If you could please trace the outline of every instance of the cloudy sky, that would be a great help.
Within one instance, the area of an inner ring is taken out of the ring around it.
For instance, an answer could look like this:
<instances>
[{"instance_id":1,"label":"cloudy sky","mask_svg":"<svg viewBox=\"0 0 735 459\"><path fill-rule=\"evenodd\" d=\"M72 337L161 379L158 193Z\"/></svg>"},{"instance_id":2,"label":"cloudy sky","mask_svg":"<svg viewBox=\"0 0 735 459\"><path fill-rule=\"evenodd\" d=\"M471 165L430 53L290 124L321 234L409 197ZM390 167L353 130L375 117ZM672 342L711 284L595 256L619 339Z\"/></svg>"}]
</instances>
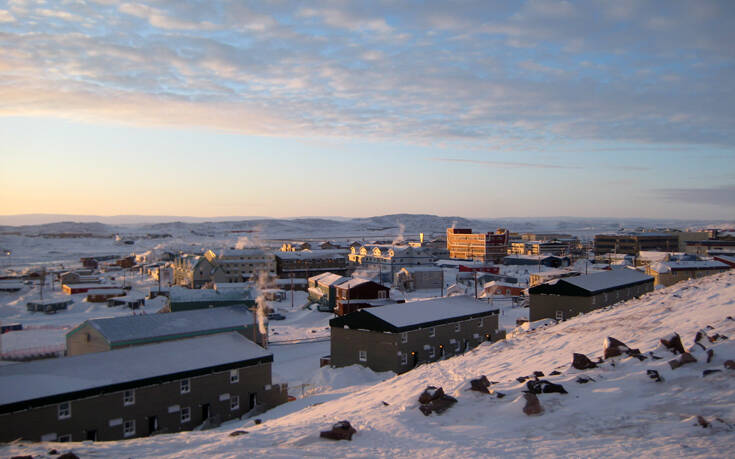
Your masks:
<instances>
[{"instance_id":1,"label":"cloudy sky","mask_svg":"<svg viewBox=\"0 0 735 459\"><path fill-rule=\"evenodd\" d=\"M297 216L314 215L365 216L401 212L480 217L541 216L733 218L735 204L735 1L460 1L372 2L204 1L166 0L128 3L109 0L0 0L0 214L32 213Z\"/></svg>"}]
</instances>

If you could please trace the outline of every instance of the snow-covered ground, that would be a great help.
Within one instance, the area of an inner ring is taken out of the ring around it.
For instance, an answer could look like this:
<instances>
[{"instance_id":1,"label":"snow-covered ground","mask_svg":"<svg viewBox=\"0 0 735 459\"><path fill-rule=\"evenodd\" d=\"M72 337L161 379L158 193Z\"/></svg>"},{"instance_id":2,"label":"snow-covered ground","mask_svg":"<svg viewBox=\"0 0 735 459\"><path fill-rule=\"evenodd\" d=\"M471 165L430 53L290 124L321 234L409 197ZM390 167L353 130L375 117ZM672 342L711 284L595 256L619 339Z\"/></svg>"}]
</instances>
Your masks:
<instances>
[{"instance_id":1,"label":"snow-covered ground","mask_svg":"<svg viewBox=\"0 0 735 459\"><path fill-rule=\"evenodd\" d=\"M304 397L271 410L260 417L264 422L256 426L252 420L233 421L211 431L182 433L115 442L56 444L13 444L0 448L0 455L45 454L49 447L73 451L83 457L193 457L455 457L542 456L565 457L717 457L728 456L733 446L735 415L735 371L724 368L724 361L735 358L735 321L727 316L735 316L735 273L730 272L680 283L633 300L560 323L517 334L504 342L486 343L464 355L419 367L401 376L378 375L361 368L313 370L308 377L313 386L304 390ZM672 370L667 362L676 357L660 345L659 339L677 331L688 349L697 331L705 327L710 335L718 333L732 338L706 344L715 354L710 364L702 350L694 353L698 361ZM594 369L582 371L570 368L573 353L583 353L594 359L601 355L603 341L610 335L645 353L652 352L661 360L617 357ZM515 378L543 371L549 381L563 385L569 393L538 395L545 412L538 417L523 414L525 384ZM427 385L441 386L459 402L443 414L424 416L418 409L418 396ZM349 420L358 430L352 441L335 442L319 438L319 431L342 419ZM503 399L469 390L470 380L483 374L496 383L491 388L507 395ZM292 359L318 358L322 351L316 342L313 348L283 352L272 346L277 361L285 355ZM657 370L664 382L654 382L645 371ZM228 433L243 428L249 434L230 438ZM704 429L697 422L699 415L712 424ZM582 385L576 379L583 374L594 380ZM722 370L703 377L705 369ZM548 376L555 369L562 374Z\"/></svg>"}]
</instances>

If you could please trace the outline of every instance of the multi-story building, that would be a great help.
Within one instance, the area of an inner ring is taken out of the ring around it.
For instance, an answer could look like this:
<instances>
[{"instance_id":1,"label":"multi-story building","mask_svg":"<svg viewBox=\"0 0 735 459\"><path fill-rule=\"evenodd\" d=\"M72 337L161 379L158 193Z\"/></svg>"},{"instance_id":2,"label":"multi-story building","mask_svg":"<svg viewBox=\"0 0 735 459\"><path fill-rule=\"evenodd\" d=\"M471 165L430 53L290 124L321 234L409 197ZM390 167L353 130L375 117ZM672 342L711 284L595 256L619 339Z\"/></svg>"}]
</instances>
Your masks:
<instances>
[{"instance_id":1,"label":"multi-story building","mask_svg":"<svg viewBox=\"0 0 735 459\"><path fill-rule=\"evenodd\" d=\"M473 234L471 229L449 228L447 231L447 247L450 258L469 259L481 261L499 261L507 254L510 242L508 230L503 229L499 229L494 233L479 233Z\"/></svg>"},{"instance_id":2,"label":"multi-story building","mask_svg":"<svg viewBox=\"0 0 735 459\"><path fill-rule=\"evenodd\" d=\"M267 249L256 247L236 249L229 248L221 250L219 254L209 249L204 255L206 259L222 268L225 278L224 282L238 282L254 280L260 276L272 277L276 277L276 262L274 254Z\"/></svg>"},{"instance_id":3,"label":"multi-story building","mask_svg":"<svg viewBox=\"0 0 735 459\"><path fill-rule=\"evenodd\" d=\"M405 267L434 265L435 257L431 248L406 246L384 245L375 244L362 246L358 249L353 246L349 255L349 259L353 265L359 265L364 269L380 273L381 282L392 282L396 272Z\"/></svg>"},{"instance_id":4,"label":"multi-story building","mask_svg":"<svg viewBox=\"0 0 735 459\"><path fill-rule=\"evenodd\" d=\"M636 255L641 251L652 251L675 252L679 250L679 236L675 233L667 233L639 232L637 233L613 234L601 234L595 236L595 240L594 249L595 255L602 255L610 253Z\"/></svg>"},{"instance_id":5,"label":"multi-story building","mask_svg":"<svg viewBox=\"0 0 735 459\"><path fill-rule=\"evenodd\" d=\"M177 257L173 262L173 278L174 284L185 286L192 288L200 288L206 284L212 282L225 282L225 273L214 263L205 257L193 255L183 255Z\"/></svg>"},{"instance_id":6,"label":"multi-story building","mask_svg":"<svg viewBox=\"0 0 735 459\"><path fill-rule=\"evenodd\" d=\"M343 275L347 273L348 269L347 262L347 250L332 249L330 250L315 250L291 251L279 252L275 254L276 266L276 273L279 278L288 278L292 276L296 278L308 278L315 275L326 272L331 272Z\"/></svg>"}]
</instances>

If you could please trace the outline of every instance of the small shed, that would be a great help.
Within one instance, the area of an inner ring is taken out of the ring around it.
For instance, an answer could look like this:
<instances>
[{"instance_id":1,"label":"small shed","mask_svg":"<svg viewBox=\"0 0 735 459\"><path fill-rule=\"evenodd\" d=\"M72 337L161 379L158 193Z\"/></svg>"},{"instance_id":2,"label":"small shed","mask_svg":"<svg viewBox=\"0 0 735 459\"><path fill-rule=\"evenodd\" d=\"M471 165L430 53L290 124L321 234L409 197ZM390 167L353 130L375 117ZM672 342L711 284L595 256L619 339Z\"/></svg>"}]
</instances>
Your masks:
<instances>
[{"instance_id":1,"label":"small shed","mask_svg":"<svg viewBox=\"0 0 735 459\"><path fill-rule=\"evenodd\" d=\"M86 302L100 303L107 302L111 298L116 297L120 297L125 296L126 292L122 289L102 289L98 290L89 290L87 293Z\"/></svg>"},{"instance_id":2,"label":"small shed","mask_svg":"<svg viewBox=\"0 0 735 459\"><path fill-rule=\"evenodd\" d=\"M31 312L43 312L51 314L59 310L63 310L73 303L73 300L67 299L62 300L60 299L48 299L46 300L41 300L31 301L27 302L27 310Z\"/></svg>"},{"instance_id":3,"label":"small shed","mask_svg":"<svg viewBox=\"0 0 735 459\"><path fill-rule=\"evenodd\" d=\"M137 309L145 305L145 299L142 295L134 293L130 293L120 297L113 297L107 300L108 307L112 307L123 306L127 307L131 309Z\"/></svg>"}]
</instances>

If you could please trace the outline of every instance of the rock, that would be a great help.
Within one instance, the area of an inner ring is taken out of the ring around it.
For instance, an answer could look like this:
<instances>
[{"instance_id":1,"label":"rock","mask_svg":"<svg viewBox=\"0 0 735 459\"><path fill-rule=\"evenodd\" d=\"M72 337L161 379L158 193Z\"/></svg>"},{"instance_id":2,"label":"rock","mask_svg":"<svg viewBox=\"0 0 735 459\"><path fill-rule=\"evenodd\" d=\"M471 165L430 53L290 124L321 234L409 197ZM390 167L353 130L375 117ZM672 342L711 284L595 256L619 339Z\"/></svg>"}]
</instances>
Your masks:
<instances>
[{"instance_id":1,"label":"rock","mask_svg":"<svg viewBox=\"0 0 735 459\"><path fill-rule=\"evenodd\" d=\"M725 320L735 321L735 319L731 316L727 316Z\"/></svg>"},{"instance_id":2,"label":"rock","mask_svg":"<svg viewBox=\"0 0 735 459\"><path fill-rule=\"evenodd\" d=\"M546 380L532 380L528 381L526 385L529 392L536 394L545 393L556 393L567 394L567 392L562 385L552 383Z\"/></svg>"},{"instance_id":3,"label":"rock","mask_svg":"<svg viewBox=\"0 0 735 459\"><path fill-rule=\"evenodd\" d=\"M735 361L731 360L728 360L724 362L724 367L727 369L731 370L735 370Z\"/></svg>"},{"instance_id":4,"label":"rock","mask_svg":"<svg viewBox=\"0 0 735 459\"><path fill-rule=\"evenodd\" d=\"M228 436L233 437L244 435L248 433L247 431L241 430L234 430L236 431L232 431Z\"/></svg>"},{"instance_id":5,"label":"rock","mask_svg":"<svg viewBox=\"0 0 735 459\"><path fill-rule=\"evenodd\" d=\"M587 376L579 376L576 380L577 383L581 384L585 384L589 382L594 382L596 381L592 378Z\"/></svg>"},{"instance_id":6,"label":"rock","mask_svg":"<svg viewBox=\"0 0 735 459\"><path fill-rule=\"evenodd\" d=\"M526 401L526 403L523 409L524 413L529 416L542 414L544 411L543 407L542 407L538 398L535 394L531 393L524 393L524 397Z\"/></svg>"},{"instance_id":7,"label":"rock","mask_svg":"<svg viewBox=\"0 0 735 459\"><path fill-rule=\"evenodd\" d=\"M728 338L726 335L722 335L722 334L717 333L713 335L712 335L711 339L715 342L725 340L729 339Z\"/></svg>"},{"instance_id":8,"label":"rock","mask_svg":"<svg viewBox=\"0 0 735 459\"><path fill-rule=\"evenodd\" d=\"M352 427L349 421L342 421L335 423L329 431L322 431L319 437L334 440L347 440L351 441L352 436L356 433L356 429Z\"/></svg>"},{"instance_id":9,"label":"rock","mask_svg":"<svg viewBox=\"0 0 735 459\"><path fill-rule=\"evenodd\" d=\"M522 383L529 379L530 378L526 376L522 376L515 379L520 383Z\"/></svg>"},{"instance_id":10,"label":"rock","mask_svg":"<svg viewBox=\"0 0 735 459\"><path fill-rule=\"evenodd\" d=\"M560 375L562 373L560 372L556 370L555 370L550 373L550 376Z\"/></svg>"},{"instance_id":11,"label":"rock","mask_svg":"<svg viewBox=\"0 0 735 459\"><path fill-rule=\"evenodd\" d=\"M701 427L706 428L710 427L711 424L703 417L700 415L698 415L697 418L697 422Z\"/></svg>"},{"instance_id":12,"label":"rock","mask_svg":"<svg viewBox=\"0 0 735 459\"><path fill-rule=\"evenodd\" d=\"M389 406L389 403L388 403L384 401L382 401L383 406Z\"/></svg>"},{"instance_id":13,"label":"rock","mask_svg":"<svg viewBox=\"0 0 735 459\"><path fill-rule=\"evenodd\" d=\"M506 394L500 392L494 391L491 393L496 396L499 399L505 398Z\"/></svg>"},{"instance_id":14,"label":"rock","mask_svg":"<svg viewBox=\"0 0 735 459\"><path fill-rule=\"evenodd\" d=\"M536 378L544 377L546 375L541 371L534 371L533 376Z\"/></svg>"},{"instance_id":15,"label":"rock","mask_svg":"<svg viewBox=\"0 0 735 459\"><path fill-rule=\"evenodd\" d=\"M674 369L678 368L683 365L690 363L694 363L697 362L697 359L689 353L685 351L678 359L674 359L668 362L671 368Z\"/></svg>"},{"instance_id":16,"label":"rock","mask_svg":"<svg viewBox=\"0 0 735 459\"><path fill-rule=\"evenodd\" d=\"M573 358L572 367L579 370L584 370L592 368L596 368L597 365L589 359L586 355L582 354L574 353ZM519 381L522 382L524 381Z\"/></svg>"},{"instance_id":17,"label":"rock","mask_svg":"<svg viewBox=\"0 0 735 459\"><path fill-rule=\"evenodd\" d=\"M665 338L661 338L661 344L667 349L675 354L685 354L684 346L681 342L681 336L677 333L673 333Z\"/></svg>"},{"instance_id":18,"label":"rock","mask_svg":"<svg viewBox=\"0 0 735 459\"><path fill-rule=\"evenodd\" d=\"M705 377L710 374L722 372L722 370L718 369L707 369L703 371L703 377Z\"/></svg>"},{"instance_id":19,"label":"rock","mask_svg":"<svg viewBox=\"0 0 735 459\"><path fill-rule=\"evenodd\" d=\"M259 419L254 419L254 424L257 425L261 424L262 422L262 420L258 418Z\"/></svg>"},{"instance_id":20,"label":"rock","mask_svg":"<svg viewBox=\"0 0 735 459\"><path fill-rule=\"evenodd\" d=\"M31 455L21 455L17 456L12 456L11 459L33 459L33 456Z\"/></svg>"},{"instance_id":21,"label":"rock","mask_svg":"<svg viewBox=\"0 0 735 459\"><path fill-rule=\"evenodd\" d=\"M629 347L622 342L612 337L607 337L604 343L603 348L603 359L606 360L610 358L618 356L631 350Z\"/></svg>"},{"instance_id":22,"label":"rock","mask_svg":"<svg viewBox=\"0 0 735 459\"><path fill-rule=\"evenodd\" d=\"M654 352L649 352L649 356L653 359L655 360L659 360L663 358L663 357L658 356L654 354L652 353Z\"/></svg>"},{"instance_id":23,"label":"rock","mask_svg":"<svg viewBox=\"0 0 735 459\"><path fill-rule=\"evenodd\" d=\"M713 359L714 355L714 353L713 349L709 349L708 351L707 349L707 358L706 362L710 364Z\"/></svg>"},{"instance_id":24,"label":"rock","mask_svg":"<svg viewBox=\"0 0 735 459\"><path fill-rule=\"evenodd\" d=\"M55 449L51 449L46 453L49 455L57 455L59 454L57 450Z\"/></svg>"},{"instance_id":25,"label":"rock","mask_svg":"<svg viewBox=\"0 0 735 459\"><path fill-rule=\"evenodd\" d=\"M436 399L441 398L444 394L443 388L440 387L438 388L434 386L428 386L420 395L418 399L419 403L426 404Z\"/></svg>"},{"instance_id":26,"label":"rock","mask_svg":"<svg viewBox=\"0 0 735 459\"><path fill-rule=\"evenodd\" d=\"M425 416L429 416L432 412L436 412L437 414L441 414L458 401L453 397L443 394L441 397L430 401L429 403L421 405L419 408Z\"/></svg>"},{"instance_id":27,"label":"rock","mask_svg":"<svg viewBox=\"0 0 735 459\"><path fill-rule=\"evenodd\" d=\"M79 459L79 457L75 454L72 452L70 451L63 454L59 455L57 459Z\"/></svg>"},{"instance_id":28,"label":"rock","mask_svg":"<svg viewBox=\"0 0 735 459\"><path fill-rule=\"evenodd\" d=\"M704 328L707 330L713 330L714 328L713 326L709 325L708 325Z\"/></svg>"},{"instance_id":29,"label":"rock","mask_svg":"<svg viewBox=\"0 0 735 459\"><path fill-rule=\"evenodd\" d=\"M490 382L484 374L480 378L471 380L471 390L480 392L489 393L488 387L490 386Z\"/></svg>"},{"instance_id":30,"label":"rock","mask_svg":"<svg viewBox=\"0 0 735 459\"><path fill-rule=\"evenodd\" d=\"M663 382L663 378L660 375L657 370L652 370L648 369L646 373L647 373L648 377L656 382Z\"/></svg>"}]
</instances>

